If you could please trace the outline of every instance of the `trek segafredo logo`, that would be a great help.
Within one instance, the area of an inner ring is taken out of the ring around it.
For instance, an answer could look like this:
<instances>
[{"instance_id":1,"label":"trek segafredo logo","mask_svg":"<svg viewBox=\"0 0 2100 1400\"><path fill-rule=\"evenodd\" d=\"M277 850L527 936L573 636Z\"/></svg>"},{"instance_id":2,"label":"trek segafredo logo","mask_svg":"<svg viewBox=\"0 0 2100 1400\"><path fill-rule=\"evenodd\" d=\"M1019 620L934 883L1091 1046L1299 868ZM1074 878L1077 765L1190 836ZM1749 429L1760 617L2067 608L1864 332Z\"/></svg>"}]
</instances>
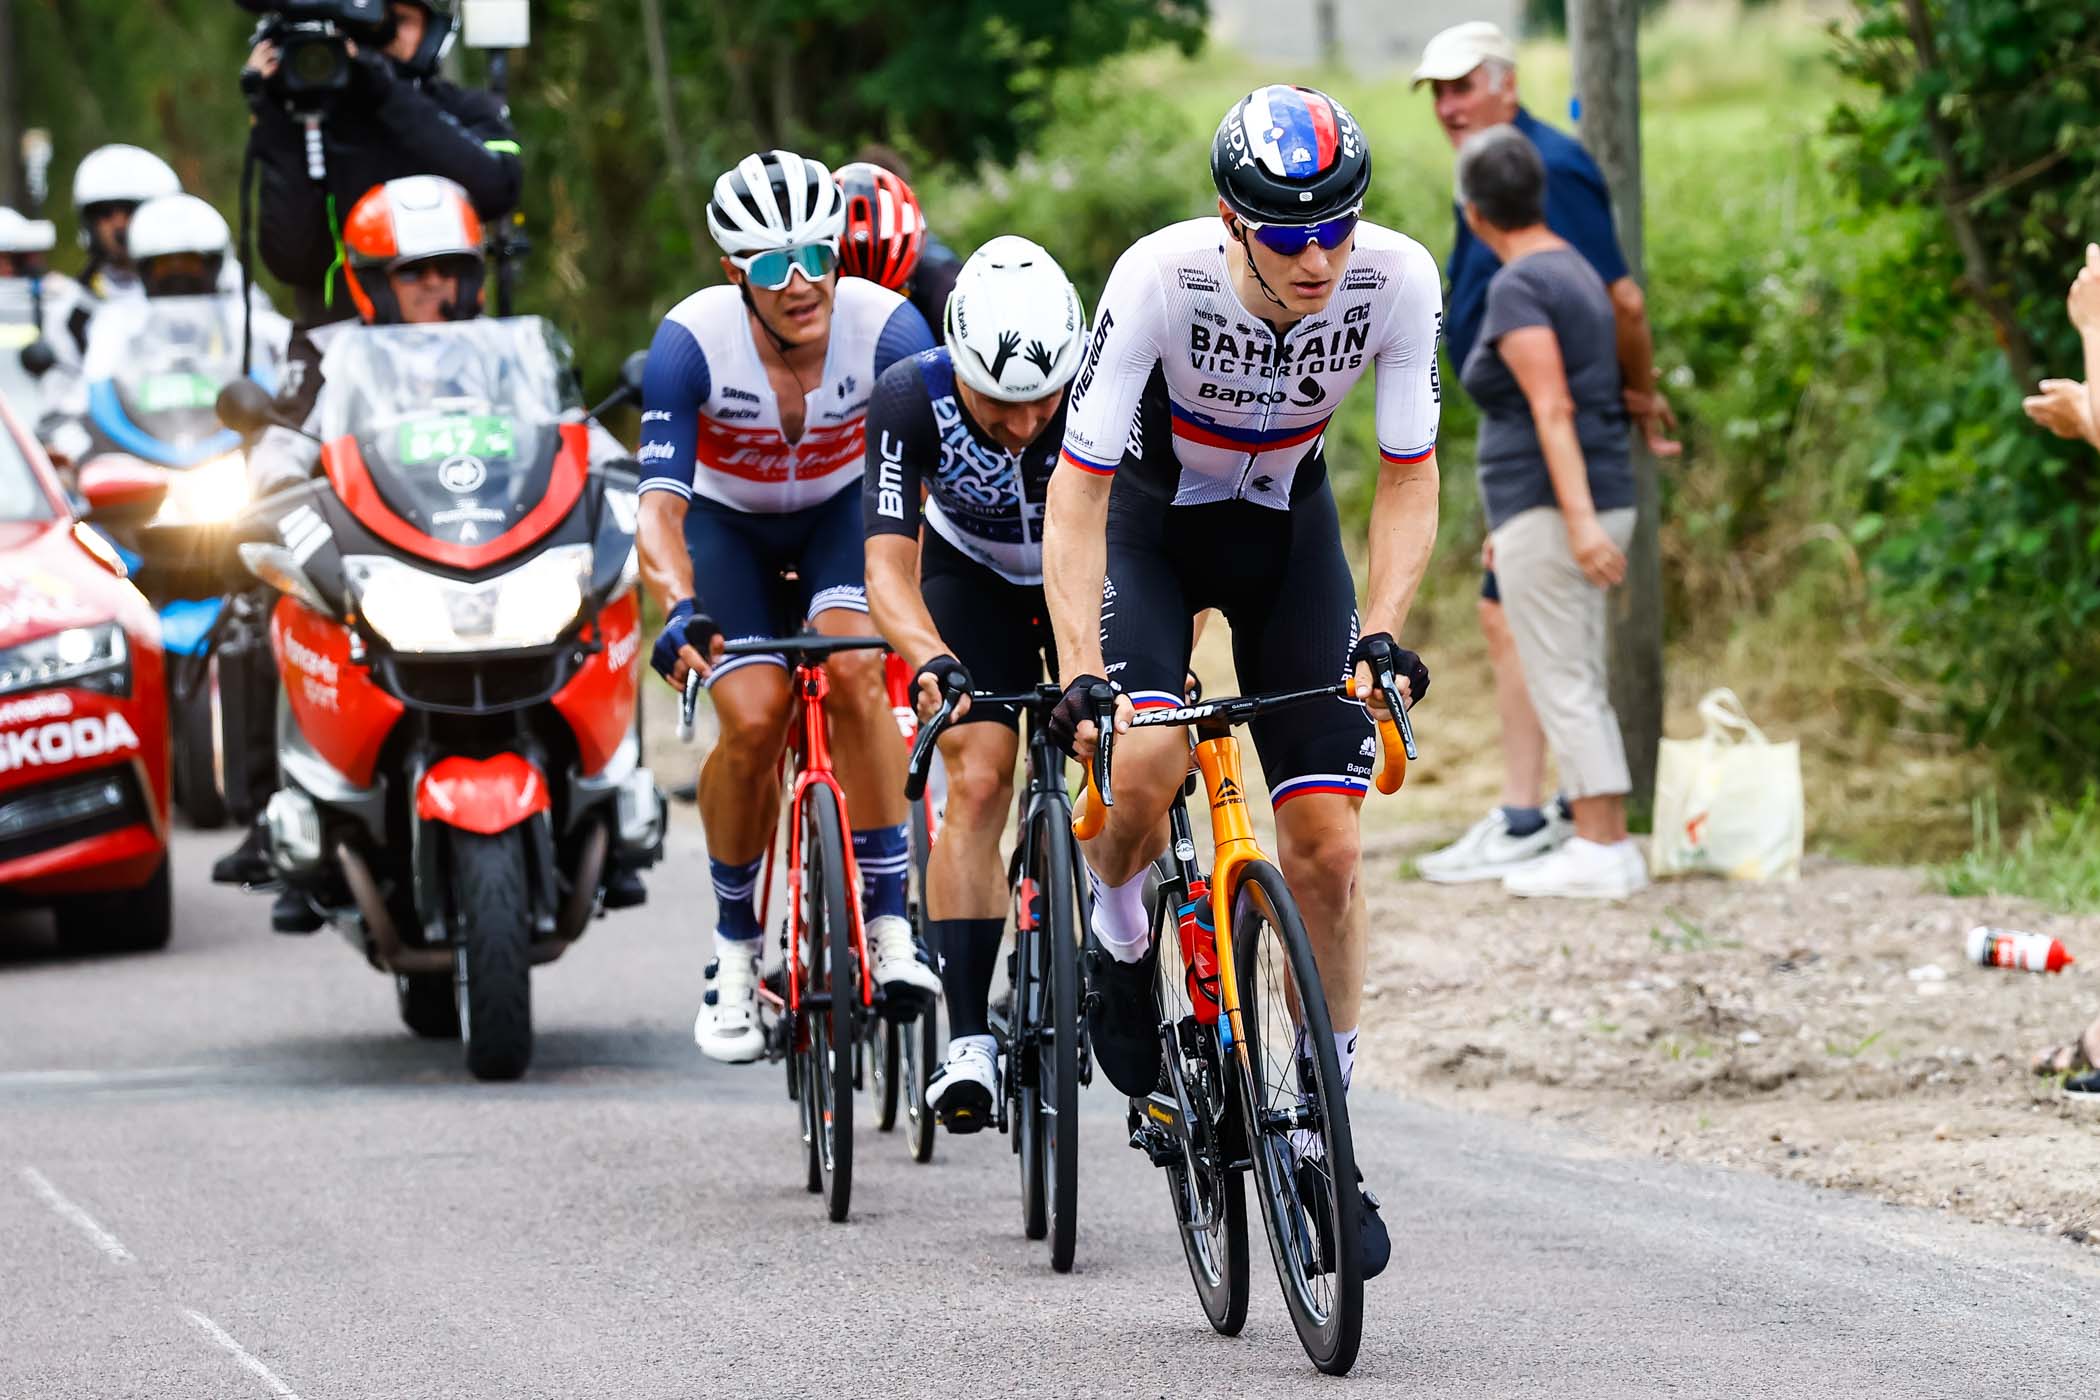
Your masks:
<instances>
[{"instance_id":1,"label":"trek segafredo logo","mask_svg":"<svg viewBox=\"0 0 2100 1400\"><path fill-rule=\"evenodd\" d=\"M0 774L26 768L62 765L76 760L94 758L139 747L139 738L120 711L103 716L88 715L20 730L0 732Z\"/></svg>"}]
</instances>

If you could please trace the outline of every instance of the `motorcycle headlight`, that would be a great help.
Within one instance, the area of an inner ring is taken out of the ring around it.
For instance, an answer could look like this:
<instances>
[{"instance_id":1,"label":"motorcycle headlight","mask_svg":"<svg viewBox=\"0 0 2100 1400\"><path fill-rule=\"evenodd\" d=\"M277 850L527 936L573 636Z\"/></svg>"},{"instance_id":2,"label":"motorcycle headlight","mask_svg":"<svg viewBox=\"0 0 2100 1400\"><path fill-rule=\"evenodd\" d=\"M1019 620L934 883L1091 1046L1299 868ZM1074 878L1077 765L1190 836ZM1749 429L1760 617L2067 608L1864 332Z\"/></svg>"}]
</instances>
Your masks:
<instances>
[{"instance_id":1,"label":"motorcycle headlight","mask_svg":"<svg viewBox=\"0 0 2100 1400\"><path fill-rule=\"evenodd\" d=\"M126 634L116 622L108 622L91 626L68 628L0 650L0 695L34 689L70 686L119 695L130 693L130 659Z\"/></svg>"},{"instance_id":2,"label":"motorcycle headlight","mask_svg":"<svg viewBox=\"0 0 2100 1400\"><path fill-rule=\"evenodd\" d=\"M152 524L165 526L196 526L229 522L249 504L250 492L245 456L238 449L186 469L170 472L170 487Z\"/></svg>"},{"instance_id":3,"label":"motorcycle headlight","mask_svg":"<svg viewBox=\"0 0 2100 1400\"><path fill-rule=\"evenodd\" d=\"M358 610L372 630L397 651L422 653L503 650L552 644L571 626L582 608L592 557L591 545L579 544L554 548L499 578L476 583L457 582L414 567L389 556L349 555L342 561Z\"/></svg>"}]
</instances>

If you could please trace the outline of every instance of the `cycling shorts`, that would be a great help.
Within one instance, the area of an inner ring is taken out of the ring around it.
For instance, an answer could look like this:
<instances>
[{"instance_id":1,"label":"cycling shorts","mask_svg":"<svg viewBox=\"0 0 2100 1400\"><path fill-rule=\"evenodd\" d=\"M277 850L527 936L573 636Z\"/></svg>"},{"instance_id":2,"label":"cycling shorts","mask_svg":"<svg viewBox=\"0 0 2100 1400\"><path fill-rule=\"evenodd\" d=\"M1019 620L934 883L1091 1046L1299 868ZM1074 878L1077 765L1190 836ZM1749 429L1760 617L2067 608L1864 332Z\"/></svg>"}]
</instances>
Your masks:
<instances>
[{"instance_id":1,"label":"cycling shorts","mask_svg":"<svg viewBox=\"0 0 2100 1400\"><path fill-rule=\"evenodd\" d=\"M1217 607L1231 624L1238 688L1244 694L1311 688L1345 679L1357 635L1354 581L1344 555L1332 492L1323 484L1282 511L1237 500L1175 507L1154 496L1117 489L1110 499L1101 637L1108 675L1141 710L1181 705L1196 612ZM1368 790L1376 755L1375 728L1362 704L1338 697L1277 712L1254 721L1249 728L1275 805L1313 791L1361 796Z\"/></svg>"},{"instance_id":2,"label":"cycling shorts","mask_svg":"<svg viewBox=\"0 0 2100 1400\"><path fill-rule=\"evenodd\" d=\"M1029 691L1045 677L1058 676L1054 638L1043 587L1012 583L986 565L975 561L930 529L924 531L920 565L922 597L944 641L967 670L976 689L1012 694ZM970 718L1000 723L1017 730L1020 714L1012 707L973 707Z\"/></svg>"},{"instance_id":3,"label":"cycling shorts","mask_svg":"<svg viewBox=\"0 0 2100 1400\"><path fill-rule=\"evenodd\" d=\"M684 530L693 568L697 610L713 617L727 641L774 637L799 630L803 622L831 609L867 612L860 494L855 483L820 504L792 512L764 513L740 511L696 494L688 506ZM707 683L711 686L724 675L751 663L788 667L784 655L731 656L713 670ZM782 579L792 569L794 580Z\"/></svg>"}]
</instances>

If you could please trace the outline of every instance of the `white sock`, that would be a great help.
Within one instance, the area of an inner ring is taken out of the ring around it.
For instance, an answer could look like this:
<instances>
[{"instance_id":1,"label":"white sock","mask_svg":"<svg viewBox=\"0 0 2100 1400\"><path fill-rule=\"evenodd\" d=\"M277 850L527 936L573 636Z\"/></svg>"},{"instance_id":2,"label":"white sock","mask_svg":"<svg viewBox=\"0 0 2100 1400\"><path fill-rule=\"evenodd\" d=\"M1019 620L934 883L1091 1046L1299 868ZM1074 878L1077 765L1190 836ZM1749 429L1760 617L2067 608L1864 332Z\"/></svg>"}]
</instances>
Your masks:
<instances>
[{"instance_id":1,"label":"white sock","mask_svg":"<svg viewBox=\"0 0 2100 1400\"><path fill-rule=\"evenodd\" d=\"M1346 1031L1336 1031L1332 1033L1335 1050L1345 1093L1351 1088L1358 1033L1355 1028Z\"/></svg>"},{"instance_id":2,"label":"white sock","mask_svg":"<svg viewBox=\"0 0 2100 1400\"><path fill-rule=\"evenodd\" d=\"M1087 863L1087 873L1093 896L1091 927L1097 940L1115 961L1127 964L1135 963L1145 955L1150 943L1150 931L1143 900L1144 866L1121 886L1108 885Z\"/></svg>"},{"instance_id":3,"label":"white sock","mask_svg":"<svg viewBox=\"0 0 2100 1400\"><path fill-rule=\"evenodd\" d=\"M1332 1032L1334 1046L1340 1070L1345 1095L1349 1091L1353 1070L1358 1033L1355 1029ZM1305 1129L1296 1129L1290 1134L1293 1151L1300 1159L1313 1160L1324 1158L1324 1143L1317 1133ZM1300 1028L1297 1048L1304 1049L1304 1031Z\"/></svg>"}]
</instances>

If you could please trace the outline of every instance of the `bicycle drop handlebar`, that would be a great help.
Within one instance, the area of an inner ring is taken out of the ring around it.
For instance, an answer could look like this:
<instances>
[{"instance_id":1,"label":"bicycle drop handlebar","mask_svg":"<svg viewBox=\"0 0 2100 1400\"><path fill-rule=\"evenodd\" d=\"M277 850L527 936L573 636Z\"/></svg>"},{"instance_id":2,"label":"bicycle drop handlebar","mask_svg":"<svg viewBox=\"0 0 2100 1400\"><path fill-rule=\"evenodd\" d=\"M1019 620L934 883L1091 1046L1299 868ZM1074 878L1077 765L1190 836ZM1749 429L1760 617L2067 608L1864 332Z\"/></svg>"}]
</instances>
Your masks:
<instances>
[{"instance_id":1,"label":"bicycle drop handlebar","mask_svg":"<svg viewBox=\"0 0 2100 1400\"><path fill-rule=\"evenodd\" d=\"M871 649L886 650L888 645L882 638L869 636L835 636L813 633L792 637L748 639L729 642L721 648L723 656L783 656L796 665L823 660L840 652ZM677 735L682 742L690 742L694 735L697 702L703 683L698 672L689 672L683 689Z\"/></svg>"}]
</instances>

